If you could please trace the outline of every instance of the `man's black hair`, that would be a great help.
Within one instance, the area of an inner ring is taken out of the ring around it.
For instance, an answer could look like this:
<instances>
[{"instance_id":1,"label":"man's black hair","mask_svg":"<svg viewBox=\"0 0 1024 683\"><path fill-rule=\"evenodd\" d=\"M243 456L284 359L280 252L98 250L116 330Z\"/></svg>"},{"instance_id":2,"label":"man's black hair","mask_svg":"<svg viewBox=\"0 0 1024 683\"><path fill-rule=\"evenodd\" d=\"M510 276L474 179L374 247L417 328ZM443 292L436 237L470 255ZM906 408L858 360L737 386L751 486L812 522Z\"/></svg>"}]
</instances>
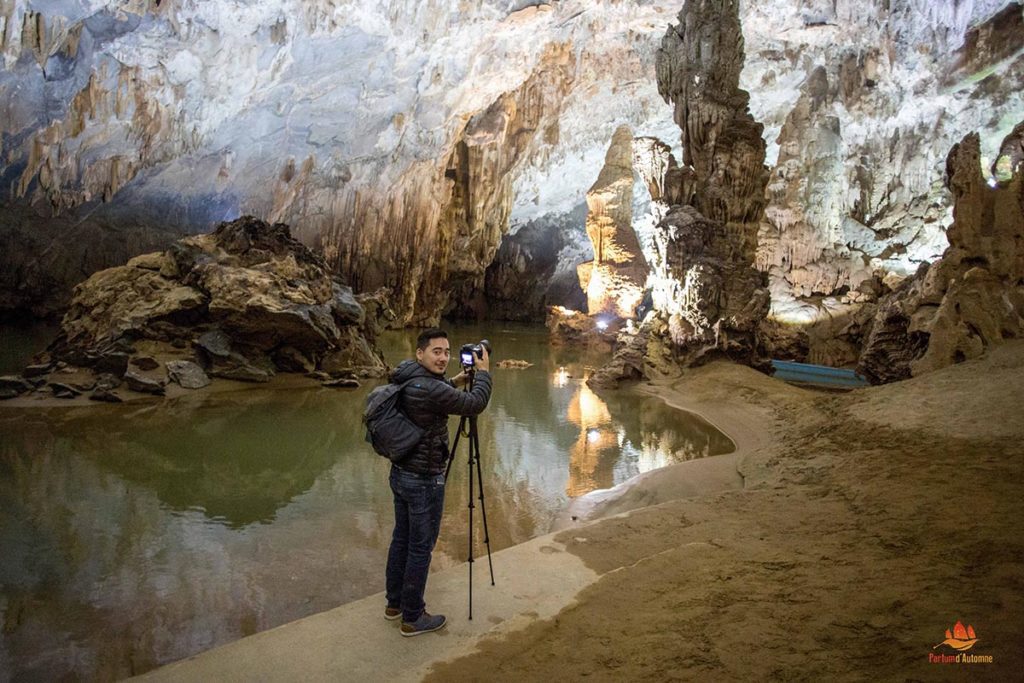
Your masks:
<instances>
[{"instance_id":1,"label":"man's black hair","mask_svg":"<svg viewBox=\"0 0 1024 683\"><path fill-rule=\"evenodd\" d=\"M438 328L430 328L420 333L417 338L417 350L426 350L431 340L438 338L448 338L447 332Z\"/></svg>"}]
</instances>

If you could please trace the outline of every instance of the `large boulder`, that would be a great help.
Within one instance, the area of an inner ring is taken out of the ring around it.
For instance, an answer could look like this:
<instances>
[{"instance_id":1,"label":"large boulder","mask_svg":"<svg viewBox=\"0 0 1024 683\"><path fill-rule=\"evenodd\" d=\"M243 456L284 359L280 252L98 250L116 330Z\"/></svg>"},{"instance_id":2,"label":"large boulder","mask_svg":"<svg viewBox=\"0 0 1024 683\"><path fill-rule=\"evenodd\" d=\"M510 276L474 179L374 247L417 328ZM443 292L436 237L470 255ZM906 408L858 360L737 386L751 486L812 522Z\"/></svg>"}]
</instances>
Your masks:
<instances>
[{"instance_id":1,"label":"large boulder","mask_svg":"<svg viewBox=\"0 0 1024 683\"><path fill-rule=\"evenodd\" d=\"M181 362L199 361L211 376L265 382L277 371L309 372L329 356L332 369L340 372L339 358L364 375L381 375L385 368L380 354L362 334L367 315L350 288L336 279L323 260L290 236L289 227L246 217L219 225L213 233L183 238L166 251L136 257L123 266L100 271L76 288L73 301L62 323L60 334L49 350L50 360L61 360L124 376L130 359L137 368L141 362L140 344L157 348L164 360L177 361L174 380L197 388L204 378Z\"/></svg>"}]
</instances>

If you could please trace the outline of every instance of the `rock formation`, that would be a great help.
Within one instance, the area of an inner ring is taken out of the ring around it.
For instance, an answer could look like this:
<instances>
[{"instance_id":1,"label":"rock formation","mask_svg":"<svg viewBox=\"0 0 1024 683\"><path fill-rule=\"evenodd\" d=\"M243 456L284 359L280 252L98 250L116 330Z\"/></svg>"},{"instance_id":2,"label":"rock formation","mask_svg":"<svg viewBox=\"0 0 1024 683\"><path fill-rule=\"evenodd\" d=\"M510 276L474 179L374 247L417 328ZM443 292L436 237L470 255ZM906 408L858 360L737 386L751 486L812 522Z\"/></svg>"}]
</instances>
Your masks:
<instances>
[{"instance_id":1,"label":"rock formation","mask_svg":"<svg viewBox=\"0 0 1024 683\"><path fill-rule=\"evenodd\" d=\"M537 318L565 292L565 274L588 256L583 230L565 230L565 217L581 205L615 128L628 123L640 138L672 139L679 131L653 80L659 39L681 0L522 2L437 3L312 0L130 2L6 0L0 7L0 310L51 314L67 307L72 286L92 274L244 214L286 224L359 293L388 289L397 325L432 322L440 315L528 315ZM762 327L763 346L837 364L857 358L876 299L944 251L951 199L942 182L944 155L969 131L978 130L986 168L1024 107L1024 5L1018 0L762 0L737 4L743 39L706 34L708 50L695 47L675 69L676 108L698 96L705 114L748 91L753 119L762 123L771 175L764 213L754 228L716 193L744 195L761 182L754 168L728 165L732 132L692 117L672 169L665 149L634 142L634 154L658 170L643 176L663 218L669 205L687 204L724 225L743 252L757 241L756 265L770 277L773 321ZM509 302L516 291L537 291L522 309ZM642 248L654 248L646 224L637 228ZM551 243L560 255L538 255L537 247ZM701 91L733 92L717 103ZM739 89L729 85L741 63Z\"/></svg>"},{"instance_id":2,"label":"rock formation","mask_svg":"<svg viewBox=\"0 0 1024 683\"><path fill-rule=\"evenodd\" d=\"M679 25L668 28L657 62L659 90L675 107L675 119L682 131L685 172L672 174L681 184L671 194L687 202L672 207L654 231L656 257L651 280L653 312L636 334L625 333L613 363L592 376L591 382L599 386L650 374L661 352L651 346L666 346L674 361L684 366L702 362L716 353L750 364L759 363L755 334L768 309L769 297L762 275L753 268L758 226L763 210L767 169L763 166L765 150L760 128L748 111L748 94L737 87L744 57L737 3L727 0L686 4L679 15ZM666 176L673 165L666 163Z\"/></svg>"},{"instance_id":3,"label":"rock formation","mask_svg":"<svg viewBox=\"0 0 1024 683\"><path fill-rule=\"evenodd\" d=\"M797 359L844 366L855 361L873 312L859 310L924 265L940 257L948 243L945 234L952 199L942 182L944 158L953 144L973 129L980 132L985 167L996 157L996 146L1020 116L1024 83L1024 4L999 0L971 2L860 2L840 0L828 3L750 3L744 21L748 58L742 82L751 93L754 116L766 125L772 171L765 214L759 230L757 266L770 275L773 324L764 330L765 343L779 348L796 339L806 355Z\"/></svg>"},{"instance_id":4,"label":"rock formation","mask_svg":"<svg viewBox=\"0 0 1024 683\"><path fill-rule=\"evenodd\" d=\"M954 221L947 233L950 244L940 260L924 267L881 301L859 364L860 371L874 383L903 379L981 355L985 350L1007 338L1018 338L1024 331L1024 156L1024 121L1004 140L992 172L995 179L990 185L981 173L980 136L972 133L952 149L947 160L947 182L954 199Z\"/></svg>"},{"instance_id":5,"label":"rock formation","mask_svg":"<svg viewBox=\"0 0 1024 683\"><path fill-rule=\"evenodd\" d=\"M375 327L351 289L332 275L323 260L291 237L287 226L245 217L219 226L213 233L184 238L165 251L138 256L122 266L99 271L77 287L59 334L44 357L45 365L27 369L26 376L61 370L60 378L76 368L110 379L100 389L106 394L123 380L134 391L162 394L168 380L194 390L210 383L205 375L246 381L267 382L277 371L356 376L380 376L386 370L382 359L371 343ZM71 385L79 393L96 388ZM68 393L64 387L53 387L54 393Z\"/></svg>"},{"instance_id":6,"label":"rock formation","mask_svg":"<svg viewBox=\"0 0 1024 683\"><path fill-rule=\"evenodd\" d=\"M621 319L633 319L641 300L648 275L648 268L632 223L633 177L633 134L628 126L620 126L614 134L599 176L587 194L588 215L586 221L586 231L594 252L594 260L582 263L578 268L580 286L587 294L587 310L589 315L595 316L603 313Z\"/></svg>"}]
</instances>

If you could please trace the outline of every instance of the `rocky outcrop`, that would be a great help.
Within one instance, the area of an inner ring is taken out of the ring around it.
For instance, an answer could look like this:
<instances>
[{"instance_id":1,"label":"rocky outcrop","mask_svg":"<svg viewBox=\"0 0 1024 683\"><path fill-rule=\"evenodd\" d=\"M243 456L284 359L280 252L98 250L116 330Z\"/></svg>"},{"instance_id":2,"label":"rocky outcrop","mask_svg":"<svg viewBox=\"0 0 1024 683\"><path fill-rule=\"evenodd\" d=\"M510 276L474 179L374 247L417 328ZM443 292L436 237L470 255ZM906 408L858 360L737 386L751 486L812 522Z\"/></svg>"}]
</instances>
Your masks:
<instances>
[{"instance_id":1,"label":"rocky outcrop","mask_svg":"<svg viewBox=\"0 0 1024 683\"><path fill-rule=\"evenodd\" d=\"M556 305L549 308L547 318L545 322L550 334L550 343L556 346L567 345L575 348L586 347L603 351L609 352L615 347L618 325L610 329L605 325L600 324L597 318L578 311Z\"/></svg>"},{"instance_id":2,"label":"rocky outcrop","mask_svg":"<svg viewBox=\"0 0 1024 683\"><path fill-rule=\"evenodd\" d=\"M125 265L98 272L78 286L58 336L47 352L47 361L121 376L132 391L163 394L169 380L192 390L209 384L208 376L256 382L267 382L277 371L308 372L320 368L336 374L345 372L377 377L386 371L381 356L362 335L367 326L366 313L349 288L332 275L323 260L291 237L288 227L246 217L221 225L212 233L183 239L166 251L137 256Z\"/></svg>"},{"instance_id":3,"label":"rocky outcrop","mask_svg":"<svg viewBox=\"0 0 1024 683\"><path fill-rule=\"evenodd\" d=\"M588 315L595 316L602 313L621 319L633 319L641 301L648 274L647 264L632 224L633 184L633 135L629 126L620 126L614 134L598 178L587 193L588 214L586 221L586 231L593 248L594 260L582 263L578 268L580 286L587 294Z\"/></svg>"},{"instance_id":4,"label":"rocky outcrop","mask_svg":"<svg viewBox=\"0 0 1024 683\"><path fill-rule=\"evenodd\" d=\"M556 45L545 51L542 64L520 88L501 97L483 112L470 119L448 161L441 190L443 212L437 229L441 237L433 263L426 263L427 273L423 279L397 283L397 306L403 309L403 292L414 284L414 300L423 311L431 311L422 321L433 321L437 312L480 318L484 313L485 271L493 261L503 236L508 230L514 196L512 188L513 172L543 141L545 136L558 135L558 120L553 114L561 109L561 102L572 86L575 57L568 45Z\"/></svg>"},{"instance_id":5,"label":"rocky outcrop","mask_svg":"<svg viewBox=\"0 0 1024 683\"><path fill-rule=\"evenodd\" d=\"M319 253L357 292L390 288L397 324L432 322L440 313L475 316L487 307L485 272L508 225L558 228L562 217L581 204L615 127L627 122L639 137L669 138L679 133L652 80L658 42L681 0L525 4L490 0L458 6L402 0L210 2L93 2L8 0L0 3L0 312L16 309L48 314L67 306L73 282L245 213L292 225L295 237ZM738 3L746 57L740 77L755 119L762 123L772 177L765 217L759 221L757 265L769 274L777 323L790 326L847 315L862 281L907 276L946 249L945 219L951 201L941 182L943 159L953 143L976 128L989 161L1024 103L1023 5L1018 1L926 2L922 0L763 0ZM690 204L734 230L728 206L717 216L716 184L757 181L751 166L709 168L689 149L677 167L644 178L666 196L666 204ZM693 48L677 74L680 87L715 90L736 71L739 40L708 36L706 51ZM507 267L499 280L544 286L543 274L529 272L532 255L509 248L505 264L527 263L521 277ZM733 136L691 121L687 147L713 149Z\"/></svg>"},{"instance_id":6,"label":"rocky outcrop","mask_svg":"<svg viewBox=\"0 0 1024 683\"><path fill-rule=\"evenodd\" d=\"M924 266L890 295L882 299L859 364L860 371L873 382L879 383L907 378L981 355L985 350L1007 338L1018 338L1024 331L1024 166L1021 162L1021 145L1024 140L1024 123L1019 124L1005 140L993 171L1003 179L987 182L982 173L979 135L971 134L953 148L947 159L948 187L954 198L954 221L947 233L950 244L940 260L929 266Z\"/></svg>"},{"instance_id":7,"label":"rocky outcrop","mask_svg":"<svg viewBox=\"0 0 1024 683\"><path fill-rule=\"evenodd\" d=\"M662 338L677 366L689 366L720 354L751 365L760 364L756 333L769 307L769 296L762 274L753 268L758 226L762 216L767 173L761 129L748 112L749 95L738 87L744 52L737 4L729 0L719 0L686 4L679 15L679 25L670 27L664 38L657 62L659 90L674 105L675 119L682 131L685 173L673 173L673 164L665 164L666 176L681 184L667 192L687 202L672 207L654 230L655 256L652 266L651 289L653 310L636 333L623 332L614 361L590 378L595 386L609 386L654 370L654 365L625 358L650 348L652 338Z\"/></svg>"}]
</instances>

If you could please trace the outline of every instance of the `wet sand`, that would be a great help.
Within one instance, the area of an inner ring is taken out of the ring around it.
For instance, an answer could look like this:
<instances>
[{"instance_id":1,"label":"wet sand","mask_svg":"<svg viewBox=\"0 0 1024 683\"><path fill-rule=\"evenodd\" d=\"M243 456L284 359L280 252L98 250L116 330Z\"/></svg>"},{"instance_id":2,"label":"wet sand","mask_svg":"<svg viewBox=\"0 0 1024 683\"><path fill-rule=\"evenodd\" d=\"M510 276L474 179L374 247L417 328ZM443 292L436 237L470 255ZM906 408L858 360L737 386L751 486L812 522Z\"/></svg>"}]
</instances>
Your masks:
<instances>
[{"instance_id":1,"label":"wet sand","mask_svg":"<svg viewBox=\"0 0 1024 683\"><path fill-rule=\"evenodd\" d=\"M993 350L987 357L897 384L833 395L792 387L740 366L714 362L677 381L647 387L673 405L698 411L737 441L737 453L710 460L729 463L735 473L719 466L706 481L687 463L659 470L577 504L557 540L600 576L556 615L510 633L484 638L472 655L434 665L429 680L540 680L566 677L593 680L1024 680L1024 540L1019 527L1024 515L1024 344L1016 341ZM957 654L945 646L934 649L958 620L973 626L979 639L969 654L992 657L992 663L942 664L929 662L929 654ZM588 525L586 519L616 515Z\"/></svg>"}]
</instances>

